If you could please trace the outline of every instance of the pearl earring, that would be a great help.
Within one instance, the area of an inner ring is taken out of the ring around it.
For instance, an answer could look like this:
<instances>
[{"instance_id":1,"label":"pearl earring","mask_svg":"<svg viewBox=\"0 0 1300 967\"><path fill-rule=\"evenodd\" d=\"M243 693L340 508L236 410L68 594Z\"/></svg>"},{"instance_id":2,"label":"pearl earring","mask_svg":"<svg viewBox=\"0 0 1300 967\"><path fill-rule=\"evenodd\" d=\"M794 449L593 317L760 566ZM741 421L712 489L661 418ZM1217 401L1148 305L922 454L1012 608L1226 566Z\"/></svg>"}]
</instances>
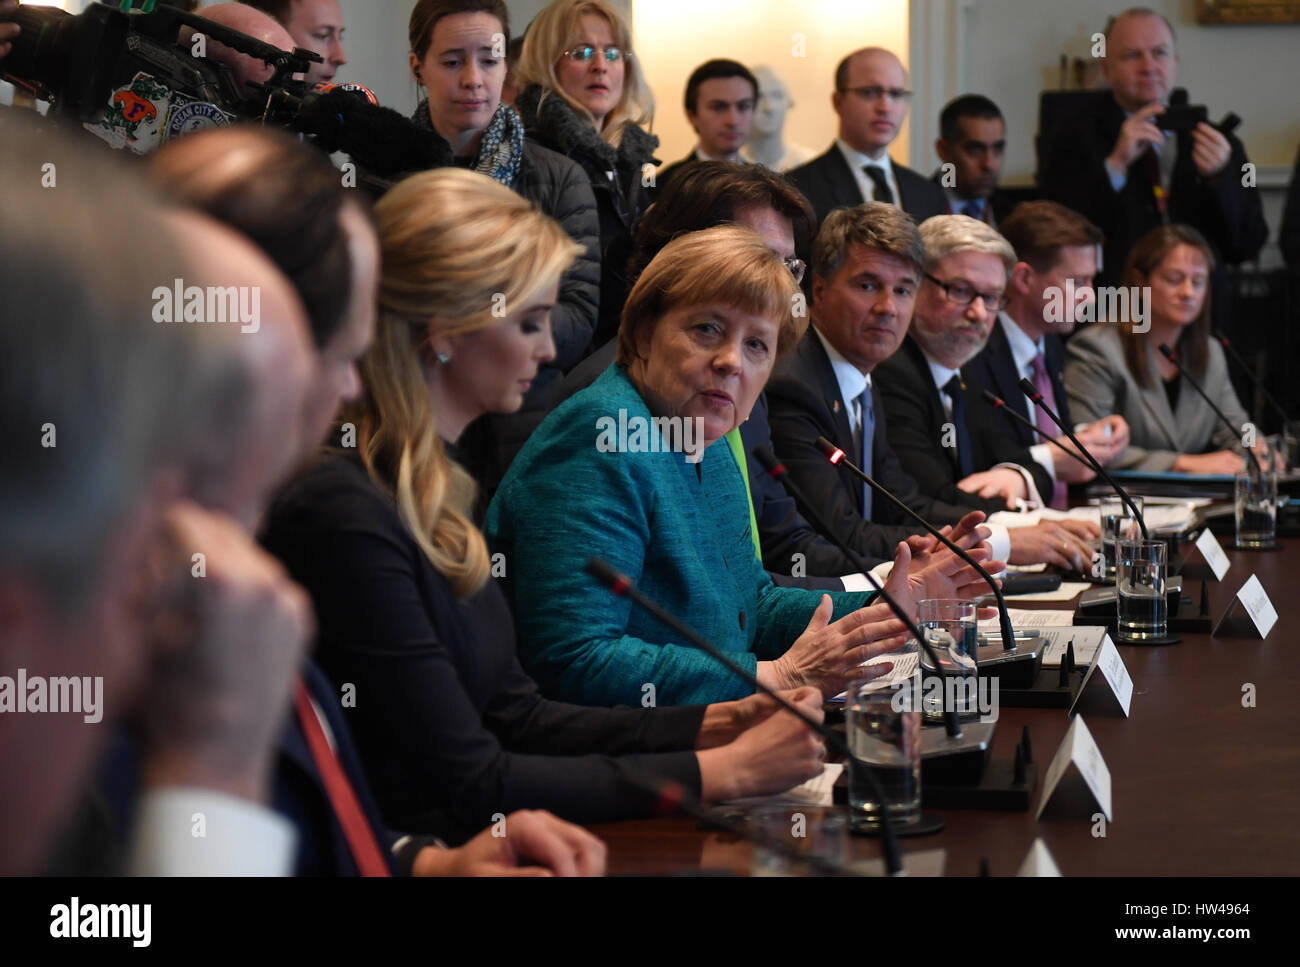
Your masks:
<instances>
[{"instance_id":1,"label":"pearl earring","mask_svg":"<svg viewBox=\"0 0 1300 967\"><path fill-rule=\"evenodd\" d=\"M444 365L448 364L452 358L450 354L446 353L437 353L436 358L437 362Z\"/></svg>"}]
</instances>

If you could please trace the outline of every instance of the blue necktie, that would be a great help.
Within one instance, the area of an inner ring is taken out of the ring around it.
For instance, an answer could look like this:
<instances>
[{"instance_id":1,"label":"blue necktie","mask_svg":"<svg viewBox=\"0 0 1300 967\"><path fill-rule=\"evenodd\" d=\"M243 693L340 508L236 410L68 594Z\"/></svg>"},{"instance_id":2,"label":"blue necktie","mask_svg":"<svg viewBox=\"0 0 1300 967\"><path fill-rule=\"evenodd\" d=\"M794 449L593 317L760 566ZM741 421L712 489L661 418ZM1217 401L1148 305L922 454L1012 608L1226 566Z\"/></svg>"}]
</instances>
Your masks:
<instances>
[{"instance_id":1,"label":"blue necktie","mask_svg":"<svg viewBox=\"0 0 1300 967\"><path fill-rule=\"evenodd\" d=\"M972 473L972 462L970 441L964 416L963 394L961 381L959 375L955 375L943 386L943 391L950 398L952 410L952 420L955 429L957 449L957 458L960 474L959 479L963 479Z\"/></svg>"},{"instance_id":2,"label":"blue necktie","mask_svg":"<svg viewBox=\"0 0 1300 967\"><path fill-rule=\"evenodd\" d=\"M854 443L858 451L859 465L867 475L872 475L872 454L874 431L874 410L872 404L870 386L852 400L857 421L854 432ZM872 507L872 487L863 481L863 520L870 520Z\"/></svg>"},{"instance_id":3,"label":"blue necktie","mask_svg":"<svg viewBox=\"0 0 1300 967\"><path fill-rule=\"evenodd\" d=\"M978 220L982 220L984 203L983 199L974 199L967 202L960 213Z\"/></svg>"}]
</instances>

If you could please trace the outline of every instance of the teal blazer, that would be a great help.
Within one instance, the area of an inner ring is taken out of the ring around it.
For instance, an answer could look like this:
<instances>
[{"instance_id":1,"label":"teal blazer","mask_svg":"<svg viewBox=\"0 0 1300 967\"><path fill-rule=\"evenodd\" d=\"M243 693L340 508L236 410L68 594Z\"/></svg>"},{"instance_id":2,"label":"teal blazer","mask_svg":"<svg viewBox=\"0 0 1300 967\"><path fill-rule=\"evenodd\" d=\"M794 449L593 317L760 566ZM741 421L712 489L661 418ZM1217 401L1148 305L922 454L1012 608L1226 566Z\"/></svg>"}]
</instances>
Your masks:
<instances>
[{"instance_id":1,"label":"teal blazer","mask_svg":"<svg viewBox=\"0 0 1300 967\"><path fill-rule=\"evenodd\" d=\"M549 697L591 705L678 705L733 700L753 693L746 682L622 597L615 596L583 571L589 557L600 556L634 580L641 589L753 673L758 661L778 658L805 629L822 592L774 586L754 552L746 487L726 438L714 442L694 464L682 452L627 452L658 437L651 433L640 441L630 432L623 452L608 452L610 420L616 427L624 410L626 427L649 426L651 412L623 369L615 365L547 416L514 460L489 508L485 531L516 613L520 659ZM867 604L872 594L835 592L835 619Z\"/></svg>"}]
</instances>

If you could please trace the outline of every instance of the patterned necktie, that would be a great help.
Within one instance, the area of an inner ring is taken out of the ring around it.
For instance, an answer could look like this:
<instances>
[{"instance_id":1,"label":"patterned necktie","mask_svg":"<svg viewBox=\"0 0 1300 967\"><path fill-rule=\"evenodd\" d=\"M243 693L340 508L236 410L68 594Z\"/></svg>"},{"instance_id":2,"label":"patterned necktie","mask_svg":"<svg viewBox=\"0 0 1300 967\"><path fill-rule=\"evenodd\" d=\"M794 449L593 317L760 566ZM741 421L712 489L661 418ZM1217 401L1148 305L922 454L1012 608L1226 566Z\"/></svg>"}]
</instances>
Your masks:
<instances>
[{"instance_id":1,"label":"patterned necktie","mask_svg":"<svg viewBox=\"0 0 1300 967\"><path fill-rule=\"evenodd\" d=\"M1153 145L1143 153L1138 160L1138 166L1144 181L1149 185L1154 197L1157 209L1162 223L1167 223L1167 195L1162 182L1159 154Z\"/></svg>"},{"instance_id":2,"label":"patterned necktie","mask_svg":"<svg viewBox=\"0 0 1300 967\"><path fill-rule=\"evenodd\" d=\"M955 428L959 474L959 479L963 479L973 473L973 466L970 441L964 416L963 388L959 375L954 375L942 389L951 401L952 422Z\"/></svg>"},{"instance_id":3,"label":"patterned necktie","mask_svg":"<svg viewBox=\"0 0 1300 967\"><path fill-rule=\"evenodd\" d=\"M893 192L889 185L882 167L875 165L866 165L863 169L873 183L873 201L893 204L895 200Z\"/></svg>"},{"instance_id":4,"label":"patterned necktie","mask_svg":"<svg viewBox=\"0 0 1300 967\"><path fill-rule=\"evenodd\" d=\"M1045 367L1044 353L1038 352L1031 362L1035 389L1042 396L1042 402L1056 411L1056 403L1051 383ZM1035 422L1040 431L1047 437L1057 437L1057 429L1041 406L1034 406ZM1050 503L1051 508L1065 509L1067 505L1066 496L1066 485L1058 480L1055 484Z\"/></svg>"},{"instance_id":5,"label":"patterned necktie","mask_svg":"<svg viewBox=\"0 0 1300 967\"><path fill-rule=\"evenodd\" d=\"M874 410L872 405L870 386L853 399L853 407L856 420L854 431L854 443L861 469L868 475L872 474L872 454L874 434ZM863 520L870 520L872 507L872 487L863 481Z\"/></svg>"}]
</instances>

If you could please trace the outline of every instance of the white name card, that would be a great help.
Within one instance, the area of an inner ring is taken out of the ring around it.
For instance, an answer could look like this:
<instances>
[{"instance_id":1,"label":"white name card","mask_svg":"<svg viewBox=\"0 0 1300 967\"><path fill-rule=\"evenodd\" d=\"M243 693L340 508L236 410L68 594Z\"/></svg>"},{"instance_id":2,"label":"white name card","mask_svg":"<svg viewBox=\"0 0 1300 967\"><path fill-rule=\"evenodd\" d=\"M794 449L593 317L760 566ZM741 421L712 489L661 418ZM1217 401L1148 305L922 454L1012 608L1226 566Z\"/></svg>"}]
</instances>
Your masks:
<instances>
[{"instance_id":1,"label":"white name card","mask_svg":"<svg viewBox=\"0 0 1300 967\"><path fill-rule=\"evenodd\" d=\"M1099 710L1098 704L1089 699L1085 702L1080 701L1089 692L1089 682L1098 681L1092 691L1110 696L1110 700L1102 699L1108 705L1117 705L1128 718L1133 688L1133 684L1121 656L1109 636L1105 635L1094 660L1089 667L1084 679L1074 698L1069 714L1073 715L1084 710L1085 703L1090 712Z\"/></svg>"},{"instance_id":2,"label":"white name card","mask_svg":"<svg viewBox=\"0 0 1300 967\"><path fill-rule=\"evenodd\" d=\"M1017 872L1017 877L1061 877L1062 875L1050 852L1041 838L1037 838L1034 842Z\"/></svg>"},{"instance_id":3,"label":"white name card","mask_svg":"<svg viewBox=\"0 0 1300 967\"><path fill-rule=\"evenodd\" d=\"M1195 543L1214 573L1216 580L1222 580L1230 566L1230 561L1214 534L1206 526Z\"/></svg>"},{"instance_id":4,"label":"white name card","mask_svg":"<svg viewBox=\"0 0 1300 967\"><path fill-rule=\"evenodd\" d=\"M1072 765L1078 770L1094 800L1109 822L1113 822L1111 795L1111 776L1098 748L1084 722L1084 718L1080 715L1074 718L1048 770L1036 818L1040 817L1066 771Z\"/></svg>"},{"instance_id":5,"label":"white name card","mask_svg":"<svg viewBox=\"0 0 1300 967\"><path fill-rule=\"evenodd\" d=\"M1239 590L1215 628L1212 634L1216 636L1223 627L1239 602L1249 616L1254 627L1260 638L1265 638L1278 619L1278 615L1256 574L1252 574Z\"/></svg>"}]
</instances>

